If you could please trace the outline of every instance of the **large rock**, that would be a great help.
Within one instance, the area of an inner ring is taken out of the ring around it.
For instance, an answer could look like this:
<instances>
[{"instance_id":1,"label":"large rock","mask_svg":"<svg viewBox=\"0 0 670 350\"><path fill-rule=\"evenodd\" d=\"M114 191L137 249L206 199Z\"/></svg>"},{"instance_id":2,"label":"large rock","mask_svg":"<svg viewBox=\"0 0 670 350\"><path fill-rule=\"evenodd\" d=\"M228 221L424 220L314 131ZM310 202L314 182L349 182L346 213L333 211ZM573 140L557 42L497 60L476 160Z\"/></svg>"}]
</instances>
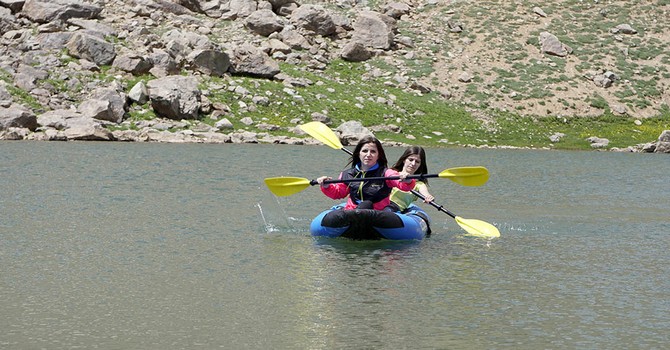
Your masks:
<instances>
[{"instance_id":1,"label":"large rock","mask_svg":"<svg viewBox=\"0 0 670 350\"><path fill-rule=\"evenodd\" d=\"M656 143L655 152L658 153L670 153L670 130L664 130L661 134L658 139L658 142Z\"/></svg>"},{"instance_id":2,"label":"large rock","mask_svg":"<svg viewBox=\"0 0 670 350\"><path fill-rule=\"evenodd\" d=\"M1 5L8 8L12 13L15 13L20 12L25 3L25 0L2 0L1 2L0 0L0 5Z\"/></svg>"},{"instance_id":3,"label":"large rock","mask_svg":"<svg viewBox=\"0 0 670 350\"><path fill-rule=\"evenodd\" d=\"M101 7L90 4L77 0L27 0L22 8L22 14L35 22L41 23L45 23L57 21L66 21L72 18L81 18L90 19L98 17L102 10Z\"/></svg>"},{"instance_id":4,"label":"large rock","mask_svg":"<svg viewBox=\"0 0 670 350\"><path fill-rule=\"evenodd\" d=\"M271 78L278 74L280 70L278 63L273 60L264 52L258 48L250 44L243 44L232 49L232 54L230 72L233 74L246 75L263 78Z\"/></svg>"},{"instance_id":5,"label":"large rock","mask_svg":"<svg viewBox=\"0 0 670 350\"><path fill-rule=\"evenodd\" d=\"M222 76L227 72L230 66L230 58L227 53L219 50L211 49L207 49L203 50L199 49L191 52L187 57L187 61L197 70L207 75Z\"/></svg>"},{"instance_id":6,"label":"large rock","mask_svg":"<svg viewBox=\"0 0 670 350\"><path fill-rule=\"evenodd\" d=\"M357 41L351 41L342 48L340 55L345 61L359 62L367 60L371 58L372 54L367 48L364 44Z\"/></svg>"},{"instance_id":7,"label":"large rock","mask_svg":"<svg viewBox=\"0 0 670 350\"><path fill-rule=\"evenodd\" d=\"M63 130L69 127L71 121L75 119L82 118L82 115L74 110L66 109L60 109L48 111L37 116L38 125L44 128L49 128L59 130ZM72 122L72 124L76 124L78 122Z\"/></svg>"},{"instance_id":8,"label":"large rock","mask_svg":"<svg viewBox=\"0 0 670 350\"><path fill-rule=\"evenodd\" d=\"M275 14L271 9L262 9L254 12L246 18L245 25L249 30L262 36L268 36L273 33L281 31L284 28L285 24L283 19Z\"/></svg>"},{"instance_id":9,"label":"large rock","mask_svg":"<svg viewBox=\"0 0 670 350\"><path fill-rule=\"evenodd\" d=\"M258 2L255 0L221 0L221 4L220 9L222 11L221 18L228 20L233 20L239 18L245 18L258 9Z\"/></svg>"},{"instance_id":10,"label":"large rock","mask_svg":"<svg viewBox=\"0 0 670 350\"><path fill-rule=\"evenodd\" d=\"M91 98L83 102L78 108L78 112L82 114L85 117L117 123L120 123L123 119L126 112L127 104L127 97L121 93L112 88L100 88L93 91L91 95Z\"/></svg>"},{"instance_id":11,"label":"large rock","mask_svg":"<svg viewBox=\"0 0 670 350\"><path fill-rule=\"evenodd\" d=\"M550 55L564 57L571 53L572 53L572 48L564 44L554 35L548 32L541 32L539 35L539 40L541 47L541 51Z\"/></svg>"},{"instance_id":12,"label":"large rock","mask_svg":"<svg viewBox=\"0 0 670 350\"><path fill-rule=\"evenodd\" d=\"M395 19L399 20L404 15L409 14L411 9L409 5L405 3L401 2L391 2L382 7L385 14Z\"/></svg>"},{"instance_id":13,"label":"large rock","mask_svg":"<svg viewBox=\"0 0 670 350\"><path fill-rule=\"evenodd\" d=\"M306 37L300 33L296 30L285 27L278 35L281 41L288 45L291 48L297 50L305 50L309 48L310 44Z\"/></svg>"},{"instance_id":14,"label":"large rock","mask_svg":"<svg viewBox=\"0 0 670 350\"><path fill-rule=\"evenodd\" d=\"M64 130L64 134L68 140L104 141L114 141L115 139L113 133L97 122L92 119L83 117L71 120L68 128Z\"/></svg>"},{"instance_id":15,"label":"large rock","mask_svg":"<svg viewBox=\"0 0 670 350\"><path fill-rule=\"evenodd\" d=\"M20 108L12 106L8 107L10 108L0 107L0 130L3 130L11 128L25 128L34 131L38 127L37 118L33 112Z\"/></svg>"},{"instance_id":16,"label":"large rock","mask_svg":"<svg viewBox=\"0 0 670 350\"><path fill-rule=\"evenodd\" d=\"M319 5L314 5L306 4L299 7L294 11L292 13L290 18L292 23L299 27L313 32L316 34L323 36L328 36L336 33L336 26L330 14L325 8Z\"/></svg>"},{"instance_id":17,"label":"large rock","mask_svg":"<svg viewBox=\"0 0 670 350\"><path fill-rule=\"evenodd\" d=\"M35 89L38 81L47 79L49 76L48 72L44 70L36 68L26 64L20 64L14 77L14 85L19 88L28 91Z\"/></svg>"},{"instance_id":18,"label":"large rock","mask_svg":"<svg viewBox=\"0 0 670 350\"><path fill-rule=\"evenodd\" d=\"M353 145L366 136L372 135L372 133L369 129L365 127L358 121L348 121L341 124L336 130L339 134L341 140L344 145Z\"/></svg>"},{"instance_id":19,"label":"large rock","mask_svg":"<svg viewBox=\"0 0 670 350\"><path fill-rule=\"evenodd\" d=\"M56 32L52 33L48 32L46 33L41 33L36 36L36 40L41 48L46 49L60 49L64 47L72 38L76 34L71 32Z\"/></svg>"},{"instance_id":20,"label":"large rock","mask_svg":"<svg viewBox=\"0 0 670 350\"><path fill-rule=\"evenodd\" d=\"M0 6L0 35L16 29L19 27L16 21L16 17L12 15L11 11ZM0 1L0 5L2 4Z\"/></svg>"},{"instance_id":21,"label":"large rock","mask_svg":"<svg viewBox=\"0 0 670 350\"><path fill-rule=\"evenodd\" d=\"M198 50L215 49L214 45L207 36L188 31L182 31L174 29L165 33L161 38L161 40L165 45L166 50L174 57L178 59L185 58L194 50L200 49Z\"/></svg>"},{"instance_id":22,"label":"large rock","mask_svg":"<svg viewBox=\"0 0 670 350\"><path fill-rule=\"evenodd\" d=\"M609 140L605 138L601 138L593 136L586 139L588 140L586 141L590 142L592 148L598 149L602 148L606 148L609 144Z\"/></svg>"},{"instance_id":23,"label":"large rock","mask_svg":"<svg viewBox=\"0 0 670 350\"><path fill-rule=\"evenodd\" d=\"M130 73L134 75L140 75L148 73L153 66L152 61L149 59L139 54L131 53L132 54L127 54L116 56L113 62L113 66Z\"/></svg>"},{"instance_id":24,"label":"large rock","mask_svg":"<svg viewBox=\"0 0 670 350\"><path fill-rule=\"evenodd\" d=\"M11 94L9 92L6 87L7 82L6 84L4 81L0 80L0 107L9 107L13 102L13 98Z\"/></svg>"},{"instance_id":25,"label":"large rock","mask_svg":"<svg viewBox=\"0 0 670 350\"><path fill-rule=\"evenodd\" d=\"M152 80L148 82L147 86L151 105L158 116L175 120L188 119L196 119L201 105L201 92L198 87L198 81L195 77L177 76L169 76Z\"/></svg>"},{"instance_id":26,"label":"large rock","mask_svg":"<svg viewBox=\"0 0 670 350\"><path fill-rule=\"evenodd\" d=\"M179 74L180 70L180 66L176 60L167 52L159 49L155 49L149 56L148 59L152 66L150 73L159 78L164 77L168 75L174 75Z\"/></svg>"},{"instance_id":27,"label":"large rock","mask_svg":"<svg viewBox=\"0 0 670 350\"><path fill-rule=\"evenodd\" d=\"M98 65L110 65L113 61L116 55L115 49L113 44L109 43L104 40L94 36L81 33L76 33L65 46L74 57L81 58L94 62Z\"/></svg>"},{"instance_id":28,"label":"large rock","mask_svg":"<svg viewBox=\"0 0 670 350\"><path fill-rule=\"evenodd\" d=\"M354 31L352 36L352 40L360 43L368 47L386 50L390 49L394 40L394 34L396 30L396 22L392 17L373 11L362 11L358 16L353 25Z\"/></svg>"}]
</instances>

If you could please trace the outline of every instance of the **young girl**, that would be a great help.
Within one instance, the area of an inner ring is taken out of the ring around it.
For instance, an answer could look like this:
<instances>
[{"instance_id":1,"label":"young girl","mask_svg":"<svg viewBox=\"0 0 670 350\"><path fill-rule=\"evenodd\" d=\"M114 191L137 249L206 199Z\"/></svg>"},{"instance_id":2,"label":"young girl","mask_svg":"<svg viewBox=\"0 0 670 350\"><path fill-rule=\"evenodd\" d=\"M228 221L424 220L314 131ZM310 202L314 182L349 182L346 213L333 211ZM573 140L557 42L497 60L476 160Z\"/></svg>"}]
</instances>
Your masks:
<instances>
[{"instance_id":1,"label":"young girl","mask_svg":"<svg viewBox=\"0 0 670 350\"><path fill-rule=\"evenodd\" d=\"M372 209L381 210L390 204L389 196L392 189L397 188L404 191L410 191L415 186L415 181L404 179L409 173L386 168L388 163L381 142L373 136L367 136L360 140L354 150L350 162L353 166L340 174L339 179L400 176L400 180L377 180L343 183L323 184L324 179L329 181L332 177L324 176L317 179L323 193L332 199L341 199L350 196L344 208L345 210L356 209Z\"/></svg>"},{"instance_id":2,"label":"young girl","mask_svg":"<svg viewBox=\"0 0 670 350\"><path fill-rule=\"evenodd\" d=\"M410 174L428 174L425 152L423 148L418 146L411 146L405 150L392 169ZM408 191L397 188L393 188L390 197L390 204L384 210L401 212L407 209L412 202L416 201L419 197ZM415 189L425 197L424 203L429 203L435 199L428 191L428 180L416 181Z\"/></svg>"}]
</instances>

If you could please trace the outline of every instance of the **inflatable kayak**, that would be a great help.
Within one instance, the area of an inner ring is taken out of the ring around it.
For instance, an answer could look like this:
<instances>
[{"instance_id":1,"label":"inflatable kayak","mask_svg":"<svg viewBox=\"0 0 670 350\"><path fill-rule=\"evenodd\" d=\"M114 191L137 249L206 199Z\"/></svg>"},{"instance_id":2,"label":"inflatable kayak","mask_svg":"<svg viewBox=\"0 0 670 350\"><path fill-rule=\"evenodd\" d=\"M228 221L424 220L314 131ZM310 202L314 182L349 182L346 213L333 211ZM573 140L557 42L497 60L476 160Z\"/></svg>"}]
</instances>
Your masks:
<instances>
[{"instance_id":1,"label":"inflatable kayak","mask_svg":"<svg viewBox=\"0 0 670 350\"><path fill-rule=\"evenodd\" d=\"M365 209L343 210L343 203L324 211L313 219L310 226L311 236L331 237L329 238L344 237L357 240L378 240L382 239L397 240L420 240L430 234L430 218L419 206L412 205L402 213Z\"/></svg>"}]
</instances>

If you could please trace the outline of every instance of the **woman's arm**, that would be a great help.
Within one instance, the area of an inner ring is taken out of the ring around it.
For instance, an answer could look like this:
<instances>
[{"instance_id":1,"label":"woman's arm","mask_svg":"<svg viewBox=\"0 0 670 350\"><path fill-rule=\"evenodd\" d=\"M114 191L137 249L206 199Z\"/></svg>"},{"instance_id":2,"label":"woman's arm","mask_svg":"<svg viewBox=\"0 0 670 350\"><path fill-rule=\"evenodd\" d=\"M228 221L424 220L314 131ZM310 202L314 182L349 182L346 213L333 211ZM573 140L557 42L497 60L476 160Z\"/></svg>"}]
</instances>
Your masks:
<instances>
[{"instance_id":1,"label":"woman's arm","mask_svg":"<svg viewBox=\"0 0 670 350\"><path fill-rule=\"evenodd\" d=\"M332 178L324 176L317 179L317 181L320 185L321 191L327 196L333 199L338 199L345 198L349 193L348 185L344 183L340 183L324 184L323 181L325 180L329 180ZM343 178L341 173L338 179Z\"/></svg>"}]
</instances>

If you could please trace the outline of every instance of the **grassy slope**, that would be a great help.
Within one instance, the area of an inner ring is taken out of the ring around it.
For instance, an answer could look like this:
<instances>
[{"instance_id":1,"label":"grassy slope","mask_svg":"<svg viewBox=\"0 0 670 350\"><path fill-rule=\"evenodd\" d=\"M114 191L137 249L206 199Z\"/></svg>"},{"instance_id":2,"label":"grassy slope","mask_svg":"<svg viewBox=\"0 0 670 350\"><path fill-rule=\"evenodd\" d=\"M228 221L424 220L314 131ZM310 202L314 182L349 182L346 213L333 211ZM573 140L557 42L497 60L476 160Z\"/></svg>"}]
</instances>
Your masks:
<instances>
[{"instance_id":1,"label":"grassy slope","mask_svg":"<svg viewBox=\"0 0 670 350\"><path fill-rule=\"evenodd\" d=\"M610 147L624 147L655 141L662 131L670 128L670 109L658 95L667 95L670 61L670 53L662 48L669 44L665 22L656 20L670 11L670 0L650 1L612 2L598 7L587 1L565 0L541 5L552 20L537 21L531 10L534 4L528 1L454 1L418 9L416 16L399 22L401 34L414 38L416 48L399 50L363 63L353 63L335 60L322 72L310 71L303 67L281 64L282 71L290 76L307 78L313 83L307 87L288 89L280 82L244 77L204 78L201 86L210 100L228 105L232 112L226 116L237 129L261 131L238 121L247 116L258 122L280 125L282 129L272 133L288 135L292 120L310 121L313 112L328 114L335 126L346 120L358 120L367 126L395 124L402 128L402 133L376 132L383 139L427 146L481 145L571 149L591 149L587 137L594 136L610 139ZM567 58L546 57L539 52L535 41L542 26L547 26L577 53ZM598 90L581 77L587 69L610 66L628 82L607 90ZM629 23L644 33L627 39L628 59L615 54L621 44L604 33L621 21ZM613 115L608 108L612 101L625 104L631 110L649 107L647 101L653 101L657 111L637 125L633 117ZM121 77L128 90L139 80L148 81L150 76L131 77L106 66L93 78L108 81ZM423 94L397 87L395 75L402 75L431 86L434 92ZM45 108L27 93L9 86L16 100L41 113ZM153 112L146 106L132 106L130 121L154 118ZM244 109L239 104L240 97L228 91L233 84L245 87L250 93L241 100L254 108ZM465 24L466 31L457 34L445 32L447 18ZM466 69L476 77L471 84L460 84L453 78ZM251 96L269 96L270 104L266 106L253 104ZM566 134L559 143L551 144L548 136L557 133ZM584 116L584 105L596 110L598 116ZM605 10L607 21L588 21ZM437 91L448 89L454 97L446 100ZM0 79L12 84L9 74L1 74ZM203 122L214 124L215 120L203 115ZM369 72L374 68L381 72L373 77ZM60 56L66 66L68 59L65 53ZM414 52L413 59L402 54ZM50 78L49 83L57 86L58 82ZM460 45L466 38L468 45Z\"/></svg>"},{"instance_id":2,"label":"grassy slope","mask_svg":"<svg viewBox=\"0 0 670 350\"><path fill-rule=\"evenodd\" d=\"M282 70L293 76L307 77L316 84L295 90L303 98L297 99L286 93L280 83L252 81L237 77L236 82L258 95L272 95L273 104L245 114L257 120L264 118L270 123L288 127L293 118L309 121L313 112L327 113L336 125L345 120L358 120L367 126L395 124L403 128L400 134L377 132L378 136L389 140L433 146L458 145L481 145L575 149L591 149L587 137L596 136L610 140L610 147L625 147L655 141L662 131L670 128L670 110L663 100L663 94L667 97L670 79L670 53L665 49L670 43L663 19L670 11L670 0L595 3L591 1L567 0L541 4L548 18L541 18L533 12L534 1L452 1L416 8L412 15L398 22L401 35L411 37L417 45L363 63L333 62L325 72L315 73L282 64ZM539 52L537 38L543 30L551 31L575 51L566 58L550 57ZM397 74L420 82L436 91L451 91L453 98L445 99L435 92L424 95L406 89L394 88ZM597 88L584 77L587 72L602 69L613 70L622 80L610 88ZM626 22L640 31L637 35L613 36L610 28ZM474 74L473 83L461 84L455 79L462 70ZM455 34L447 32L447 21L464 24L464 32ZM241 115L230 95L221 94L214 98L229 102L235 116ZM625 105L629 116L615 116L610 107L615 104ZM557 133L566 134L559 143L551 144L549 136ZM382 73L374 76L368 73L373 67ZM370 8L379 8L379 4L370 2ZM237 123L239 128L254 129Z\"/></svg>"}]
</instances>

